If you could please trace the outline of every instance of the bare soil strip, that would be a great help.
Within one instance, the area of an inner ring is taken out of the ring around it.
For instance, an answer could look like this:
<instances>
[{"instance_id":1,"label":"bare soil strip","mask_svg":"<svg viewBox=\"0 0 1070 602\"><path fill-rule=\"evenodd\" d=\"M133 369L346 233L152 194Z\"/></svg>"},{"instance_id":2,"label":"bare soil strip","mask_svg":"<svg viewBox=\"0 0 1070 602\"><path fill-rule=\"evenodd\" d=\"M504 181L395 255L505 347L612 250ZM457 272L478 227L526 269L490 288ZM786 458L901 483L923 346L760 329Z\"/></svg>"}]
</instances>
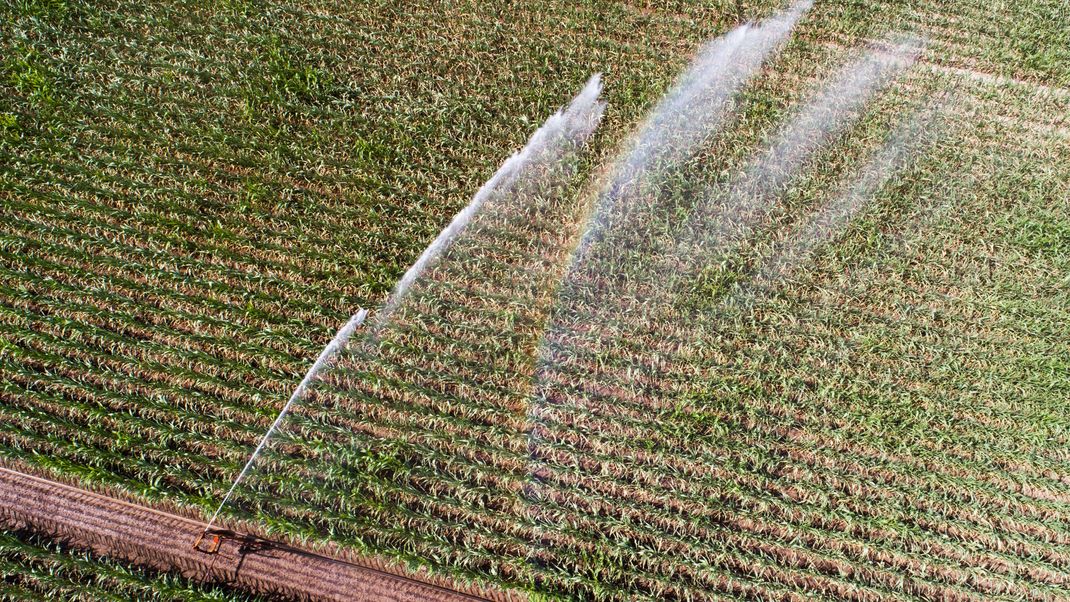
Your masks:
<instances>
[{"instance_id":1,"label":"bare soil strip","mask_svg":"<svg viewBox=\"0 0 1070 602\"><path fill-rule=\"evenodd\" d=\"M18 529L27 528L75 546L158 570L177 572L188 578L230 584L269 595L302 600L345 600L415 602L422 601L467 602L489 599L456 591L252 536L229 534L220 539L218 551L210 554L193 548L193 543L206 527L204 523L0 467L0 528ZM205 549L212 543L209 537L200 546Z\"/></svg>"}]
</instances>

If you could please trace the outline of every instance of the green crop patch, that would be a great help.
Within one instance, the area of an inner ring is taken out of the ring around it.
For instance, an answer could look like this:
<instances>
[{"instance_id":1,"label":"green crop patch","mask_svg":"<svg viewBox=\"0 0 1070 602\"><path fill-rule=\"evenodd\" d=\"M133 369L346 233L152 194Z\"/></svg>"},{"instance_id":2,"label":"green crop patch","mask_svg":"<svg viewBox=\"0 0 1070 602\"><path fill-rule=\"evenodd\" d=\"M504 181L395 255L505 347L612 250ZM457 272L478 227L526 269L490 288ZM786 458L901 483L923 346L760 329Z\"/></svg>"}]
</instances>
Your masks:
<instances>
[{"instance_id":1,"label":"green crop patch","mask_svg":"<svg viewBox=\"0 0 1070 602\"><path fill-rule=\"evenodd\" d=\"M52 104L55 100L54 87L54 76L43 62L39 53L31 47L16 44L10 49L11 55L4 62L3 69L7 85L24 98L38 106L46 106Z\"/></svg>"},{"instance_id":2,"label":"green crop patch","mask_svg":"<svg viewBox=\"0 0 1070 602\"><path fill-rule=\"evenodd\" d=\"M1067 417L1070 238L1070 12L1063 1L817 0L789 36L724 103L730 109L715 130L698 133L687 156L650 158L658 177L617 182L641 219L590 256L595 268L568 281L575 248L620 159L642 139L641 126L708 40L782 12L787 2L441 2L16 0L0 10L0 463L209 515L321 348L358 307L377 308L420 254L504 161L598 71L607 107L595 136L566 166L541 166L498 195L428 270L373 344L361 337L312 390L221 518L280 538L335 545L544 600L778 599L1057 600L1070 588L1070 421ZM0 535L1 598L86 596L122 599L246 599L238 594L132 568L18 533ZM836 127L786 131L874 46L889 47L898 31L920 39L918 59L843 115L814 111ZM691 221L707 203L713 215L741 215L711 236ZM764 196L777 200L766 212L748 209ZM696 262L679 248L709 251Z\"/></svg>"}]
</instances>

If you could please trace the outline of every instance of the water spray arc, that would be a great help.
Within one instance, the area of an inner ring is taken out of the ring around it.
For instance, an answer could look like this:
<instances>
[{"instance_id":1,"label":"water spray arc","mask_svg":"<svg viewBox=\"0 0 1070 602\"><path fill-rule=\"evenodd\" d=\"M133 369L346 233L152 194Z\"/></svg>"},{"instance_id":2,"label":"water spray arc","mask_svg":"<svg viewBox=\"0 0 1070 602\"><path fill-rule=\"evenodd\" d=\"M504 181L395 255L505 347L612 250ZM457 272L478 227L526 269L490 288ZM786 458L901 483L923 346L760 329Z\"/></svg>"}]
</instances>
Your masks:
<instances>
[{"instance_id":1,"label":"water spray arc","mask_svg":"<svg viewBox=\"0 0 1070 602\"><path fill-rule=\"evenodd\" d=\"M595 74L589 78L581 92L574 97L566 109L557 111L531 136L526 146L506 160L486 183L476 193L468 205L455 215L451 221L428 246L397 283L382 310L373 318L370 337L375 337L402 303L412 285L427 268L443 253L468 225L489 199L507 189L534 160L557 161L562 152L587 140L600 122L606 102L599 100L602 88L601 74Z\"/></svg>"},{"instance_id":2,"label":"water spray arc","mask_svg":"<svg viewBox=\"0 0 1070 602\"><path fill-rule=\"evenodd\" d=\"M651 180L687 159L704 139L719 128L728 112L729 101L756 73L769 56L783 44L800 18L812 6L810 1L796 3L789 11L759 24L741 26L705 44L691 64L642 124L627 150L616 161L604 186L598 195L559 292L556 313L547 327L539 347L539 374L552 369L577 321L598 323L599 318L589 314L584 297L603 295L612 299L616 292L605 290L604 274L600 273L605 258L597 255L613 254L628 248L631 229L657 207L634 207L637 195L631 194L641 180ZM533 454L538 441L540 403L536 401L529 406L529 450ZM541 385L536 384L536 398Z\"/></svg>"},{"instance_id":3,"label":"water spray arc","mask_svg":"<svg viewBox=\"0 0 1070 602\"><path fill-rule=\"evenodd\" d=\"M704 139L719 129L728 113L729 101L758 71L761 66L785 41L798 21L812 6L811 0L798 2L787 12L755 25L742 25L704 44L689 65L641 124L626 150L615 162L603 187L600 191L572 259L572 270L581 269L591 246L604 237L626 229L653 208L634 206L637 201L634 193L641 182L654 180L690 157Z\"/></svg>"},{"instance_id":4,"label":"water spray arc","mask_svg":"<svg viewBox=\"0 0 1070 602\"><path fill-rule=\"evenodd\" d=\"M467 396L422 385L461 382L483 373L486 349L453 339L448 329L428 330L434 341L449 341L439 349L422 347L421 317L438 317L434 294L471 294L458 306L471 311L472 290L500 292L497 282L472 273L481 249L503 250L482 234L495 231L495 219L539 213L524 185L550 188L561 182L542 168L564 165L600 124L604 109L600 76L594 74L566 108L558 111L533 133L524 147L504 161L400 277L377 314L361 309L335 336L303 378L230 487L195 546L211 533L217 539L224 531L211 532L226 505L242 498L239 483L276 465L289 473L293 464L270 464L271 453L302 448L302 441L280 445L276 438L309 434L315 454L289 482L266 480L256 494L276 493L296 482L293 492L317 495L308 524L315 524L337 504L347 513L332 515L331 532L359 534L364 525L348 510L366 503L360 493L384 474L420 467L419 478L442 476L437 465L421 466L424 457L437 452L409 433L451 435L488 415L496 433L507 433L510 451L520 450L522 495L532 528L519 537L532 564L556 554L554 510L540 503L549 492L572 497L573 491L552 491L562 463L556 453L562 430L577 426L583 436L604 437L624 403L641 404L639 422L669 395L678 374L658 369L692 351L718 316L705 315L681 328L679 316L667 311L654 324L657 338L642 339L648 324L631 320L636 305L676 308L678 289L717 255L748 236L806 165L850 125L876 91L913 60L909 53L871 52L847 65L790 117L729 185L705 188L709 180L690 180L692 159L732 115L733 100L788 37L811 3L807 0L765 23L742 26L706 44L600 179L582 231L562 230L549 279L560 288L543 287L529 297L556 303L545 326L528 330L537 347L533 385L528 371L518 388ZM908 151L896 137L863 168L861 177L788 234L759 267L754 282L781 278L794 263L840 231L901 165ZM384 407L401 428L360 433ZM516 488L483 487L488 499L515 504ZM625 344L651 345L628 357L589 357L626 348L617 342L636 334ZM491 332L489 352L502 354L501 328L487 327L472 337ZM321 490L305 491L307 476L329 476ZM448 270L458 265L468 279L453 289ZM464 368L453 381L447 354L459 357ZM309 396L322 403L306 413L293 408ZM520 256L540 241L526 228ZM439 434L437 416L449 414L449 432ZM383 517L409 501L381 503ZM285 424L290 414L294 420L335 430ZM348 344L360 326L366 327L359 344ZM574 467L582 478L594 473L585 464ZM670 198L678 181L687 193ZM511 312L504 328L520 323ZM529 355L514 362L530 369ZM545 312L525 324L543 324ZM515 306L522 304L506 293L500 296ZM592 533L592 542L615 533ZM466 482L456 485L458 492L468 491ZM408 395L394 393L408 384Z\"/></svg>"},{"instance_id":5,"label":"water spray arc","mask_svg":"<svg viewBox=\"0 0 1070 602\"><path fill-rule=\"evenodd\" d=\"M283 422L293 406L305 396L310 386L319 373L328 366L345 346L354 333L364 322L369 311L362 308L347 321L323 350L295 389L275 420L261 439L259 443L208 522L201 537L210 532L216 520L240 483L246 476L260 454Z\"/></svg>"}]
</instances>

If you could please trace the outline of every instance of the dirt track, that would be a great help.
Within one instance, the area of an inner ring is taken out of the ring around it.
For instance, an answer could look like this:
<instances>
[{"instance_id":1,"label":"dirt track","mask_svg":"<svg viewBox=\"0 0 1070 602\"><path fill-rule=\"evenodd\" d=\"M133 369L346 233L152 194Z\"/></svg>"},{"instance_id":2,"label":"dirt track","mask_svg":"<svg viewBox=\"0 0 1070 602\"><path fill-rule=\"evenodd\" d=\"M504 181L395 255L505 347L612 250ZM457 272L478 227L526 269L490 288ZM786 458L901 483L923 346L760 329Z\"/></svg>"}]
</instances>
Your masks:
<instances>
[{"instance_id":1,"label":"dirt track","mask_svg":"<svg viewBox=\"0 0 1070 602\"><path fill-rule=\"evenodd\" d=\"M224 537L216 554L207 554L193 548L193 542L205 527L203 523L0 467L0 527L31 529L72 545L161 570L175 571L193 579L225 583L271 595L304 600L429 601L459 602L488 599L450 590L413 579L271 542L248 537Z\"/></svg>"}]
</instances>

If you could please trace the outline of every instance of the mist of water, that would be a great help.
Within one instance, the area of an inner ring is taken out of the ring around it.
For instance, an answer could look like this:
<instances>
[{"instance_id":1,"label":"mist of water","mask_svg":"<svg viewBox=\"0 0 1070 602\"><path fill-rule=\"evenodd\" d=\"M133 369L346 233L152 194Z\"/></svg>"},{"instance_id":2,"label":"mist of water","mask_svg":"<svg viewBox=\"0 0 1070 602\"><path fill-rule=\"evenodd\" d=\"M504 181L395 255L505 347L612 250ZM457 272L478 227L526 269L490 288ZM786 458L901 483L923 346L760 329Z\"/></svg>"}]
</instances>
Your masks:
<instances>
[{"instance_id":1,"label":"mist of water","mask_svg":"<svg viewBox=\"0 0 1070 602\"><path fill-rule=\"evenodd\" d=\"M608 200L599 206L586 235L610 248L604 254L582 247L560 294L558 308L540 344L539 369L528 415L529 428L528 447L532 462L527 494L536 499L542 466L539 447L543 439L554 436L547 420L552 421L556 402L577 395L603 395L597 374L574 384L574 392L556 391L557 382L567 381L568 365L576 354L596 358L610 352L626 367L613 368L633 383L652 383L651 392L662 385L658 367L664 364L658 349L648 349L636 357L628 342L662 318L665 333L688 333L687 318L657 311L655 321L628 315L636 308L646 312L649 307L674 308L688 293L684 288L709 262L747 238L801 169L856 119L871 98L916 60L918 44L908 43L889 50L874 49L840 69L816 94L793 113L770 142L729 185L702 191L682 226L649 247L621 250L623 241L650 236L643 221L628 222L626 209L615 207L626 189L617 178L607 190ZM691 151L644 149L620 163L636 179L647 177L661 157L682 157ZM661 132L655 135L642 130L639 138L671 145L681 139L686 146L690 136ZM725 46L739 46L747 30L728 35ZM874 188L881 184L879 173L860 186ZM675 122L655 117L648 121L661 127ZM664 221L668 217L653 211L641 216ZM678 106L672 96L659 106ZM644 196L658 196L656 188L643 191ZM612 238L617 231L624 233L620 239ZM644 289L628 288L639 282ZM821 237L819 225L812 235Z\"/></svg>"},{"instance_id":2,"label":"mist of water","mask_svg":"<svg viewBox=\"0 0 1070 602\"><path fill-rule=\"evenodd\" d=\"M891 51L873 50L842 68L837 75L785 125L774 140L745 170L742 176L730 184L726 195L710 190L692 213L676 238L674 247L662 261L664 273L673 274L673 283L694 277L696 271L718 254L723 253L748 236L761 218L775 206L778 196L805 163L834 137L851 123L874 94L889 83L916 59L918 43L909 43ZM671 287L665 287L668 294L679 294Z\"/></svg>"},{"instance_id":3,"label":"mist of water","mask_svg":"<svg viewBox=\"0 0 1070 602\"><path fill-rule=\"evenodd\" d=\"M850 222L872 199L931 136L932 112L916 116L899 124L888 137L880 148L871 155L859 174L847 187L800 223L787 237L776 245L771 256L764 262L754 279L753 286L763 287L785 279L802 263L806 261L817 247L827 242L845 229Z\"/></svg>"}]
</instances>

